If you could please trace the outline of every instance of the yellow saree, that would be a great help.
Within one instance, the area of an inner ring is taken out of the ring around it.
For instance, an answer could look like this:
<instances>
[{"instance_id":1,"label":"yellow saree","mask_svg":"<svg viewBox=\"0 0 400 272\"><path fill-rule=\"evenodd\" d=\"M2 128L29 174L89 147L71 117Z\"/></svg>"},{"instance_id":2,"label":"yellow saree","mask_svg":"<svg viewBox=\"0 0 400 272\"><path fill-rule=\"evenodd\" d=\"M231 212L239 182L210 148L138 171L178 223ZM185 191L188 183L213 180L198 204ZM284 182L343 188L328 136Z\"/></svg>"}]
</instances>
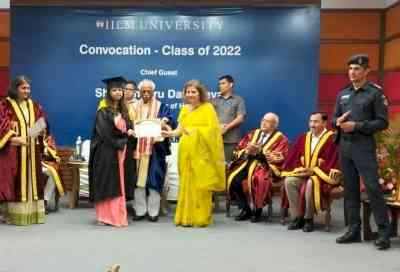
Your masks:
<instances>
[{"instance_id":1,"label":"yellow saree","mask_svg":"<svg viewBox=\"0 0 400 272\"><path fill-rule=\"evenodd\" d=\"M175 225L202 227L212 224L212 191L225 191L225 171L223 143L220 125L215 111L212 105L207 102L192 110L186 105L181 109L178 120L180 127L189 133L182 135L179 142L178 165L180 181L179 194L175 218Z\"/></svg>"}]
</instances>

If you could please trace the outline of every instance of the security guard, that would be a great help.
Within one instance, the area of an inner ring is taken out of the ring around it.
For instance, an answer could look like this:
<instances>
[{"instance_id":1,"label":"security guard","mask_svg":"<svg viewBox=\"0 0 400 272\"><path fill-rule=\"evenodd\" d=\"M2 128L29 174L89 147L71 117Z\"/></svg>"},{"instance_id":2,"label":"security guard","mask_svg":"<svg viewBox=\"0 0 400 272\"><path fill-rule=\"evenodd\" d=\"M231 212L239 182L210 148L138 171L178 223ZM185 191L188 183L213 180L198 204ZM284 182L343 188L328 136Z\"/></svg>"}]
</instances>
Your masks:
<instances>
[{"instance_id":1,"label":"security guard","mask_svg":"<svg viewBox=\"0 0 400 272\"><path fill-rule=\"evenodd\" d=\"M360 189L359 182L360 174L363 179L374 217L376 223L379 231L379 236L374 244L378 249L383 250L390 248L390 236L391 232L386 206L380 186L378 182L378 168L376 156L376 146L374 138L375 133L388 128L388 102L380 87L366 80L369 72L369 57L366 55L355 55L350 58L348 62L348 74L351 84L341 91L337 97L333 120L333 124L336 128L338 132L338 140L340 144L340 159L342 171L344 176L345 200L345 207L347 211L349 226L349 230L335 241L340 244L357 242L361 242L361 238L360 231L361 227L360 210Z\"/></svg>"}]
</instances>

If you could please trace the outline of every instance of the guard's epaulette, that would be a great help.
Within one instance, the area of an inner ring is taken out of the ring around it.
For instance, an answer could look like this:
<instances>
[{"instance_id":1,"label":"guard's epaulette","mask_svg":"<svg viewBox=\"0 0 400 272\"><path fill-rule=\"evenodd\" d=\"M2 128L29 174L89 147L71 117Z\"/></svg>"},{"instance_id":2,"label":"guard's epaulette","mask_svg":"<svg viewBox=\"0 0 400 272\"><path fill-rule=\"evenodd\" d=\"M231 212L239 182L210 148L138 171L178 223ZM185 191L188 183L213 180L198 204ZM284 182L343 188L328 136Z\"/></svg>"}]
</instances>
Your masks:
<instances>
[{"instance_id":1,"label":"guard's epaulette","mask_svg":"<svg viewBox=\"0 0 400 272\"><path fill-rule=\"evenodd\" d=\"M378 89L381 90L383 89L381 86L375 83L369 82L369 84Z\"/></svg>"}]
</instances>

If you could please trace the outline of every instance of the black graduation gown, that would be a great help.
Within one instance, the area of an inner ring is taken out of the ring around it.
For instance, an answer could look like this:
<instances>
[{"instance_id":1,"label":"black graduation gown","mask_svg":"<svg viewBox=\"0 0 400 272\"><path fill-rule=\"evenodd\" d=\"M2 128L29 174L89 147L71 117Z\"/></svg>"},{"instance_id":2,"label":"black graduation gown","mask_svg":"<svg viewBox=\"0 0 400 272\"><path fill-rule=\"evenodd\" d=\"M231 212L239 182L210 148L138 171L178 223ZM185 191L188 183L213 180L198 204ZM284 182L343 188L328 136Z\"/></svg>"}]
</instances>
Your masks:
<instances>
[{"instance_id":1,"label":"black graduation gown","mask_svg":"<svg viewBox=\"0 0 400 272\"><path fill-rule=\"evenodd\" d=\"M104 108L97 111L95 125L92 133L90 149L89 168L89 196L91 201L95 203L121 196L119 169L118 158L118 151L123 149L127 145L125 164L125 190L127 199L131 199L133 195L134 185L136 178L136 164L133 158L133 150L136 145L136 139L125 134L115 127L114 120L114 115L109 108ZM127 128L131 127L130 122L127 122Z\"/></svg>"}]
</instances>

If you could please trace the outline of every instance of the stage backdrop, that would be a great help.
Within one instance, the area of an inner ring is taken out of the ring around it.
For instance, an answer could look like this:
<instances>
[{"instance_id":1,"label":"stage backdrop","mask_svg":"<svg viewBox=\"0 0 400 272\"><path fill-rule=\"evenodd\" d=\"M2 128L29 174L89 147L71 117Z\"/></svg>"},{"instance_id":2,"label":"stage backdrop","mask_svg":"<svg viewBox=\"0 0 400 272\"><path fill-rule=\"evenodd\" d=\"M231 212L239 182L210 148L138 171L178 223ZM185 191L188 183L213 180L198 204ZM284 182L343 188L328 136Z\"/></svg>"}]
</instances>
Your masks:
<instances>
[{"instance_id":1,"label":"stage backdrop","mask_svg":"<svg viewBox=\"0 0 400 272\"><path fill-rule=\"evenodd\" d=\"M263 114L269 111L276 112L281 118L280 128L292 139L307 128L307 115L316 109L319 56L320 11L316 6L255 9L226 8L162 10L112 9L83 9L59 7L12 7L12 75L25 74L32 78L32 96L43 105L58 143L62 145L73 145L77 136L90 137L98 101L105 91L101 79L120 75L136 81L146 78L154 80L157 86L157 95L177 113L182 104L181 91L183 84L189 79L199 79L209 88L211 96L217 95L217 78L225 73L235 77L235 92L245 98L248 114L243 131L257 127Z\"/></svg>"}]
</instances>

